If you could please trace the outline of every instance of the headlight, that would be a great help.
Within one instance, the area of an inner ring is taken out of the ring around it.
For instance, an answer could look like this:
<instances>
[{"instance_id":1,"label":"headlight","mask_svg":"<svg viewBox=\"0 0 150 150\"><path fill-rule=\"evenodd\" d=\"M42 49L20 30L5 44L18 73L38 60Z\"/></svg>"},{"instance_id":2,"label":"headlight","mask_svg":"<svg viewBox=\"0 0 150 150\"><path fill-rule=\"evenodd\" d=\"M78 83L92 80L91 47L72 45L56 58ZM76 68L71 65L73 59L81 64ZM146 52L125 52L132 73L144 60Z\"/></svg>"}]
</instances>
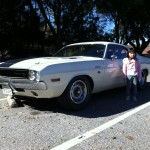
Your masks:
<instances>
[{"instance_id":1,"label":"headlight","mask_svg":"<svg viewBox=\"0 0 150 150\"><path fill-rule=\"evenodd\" d=\"M29 73L29 80L34 81L39 81L40 79L40 73L38 71L30 70Z\"/></svg>"}]
</instances>

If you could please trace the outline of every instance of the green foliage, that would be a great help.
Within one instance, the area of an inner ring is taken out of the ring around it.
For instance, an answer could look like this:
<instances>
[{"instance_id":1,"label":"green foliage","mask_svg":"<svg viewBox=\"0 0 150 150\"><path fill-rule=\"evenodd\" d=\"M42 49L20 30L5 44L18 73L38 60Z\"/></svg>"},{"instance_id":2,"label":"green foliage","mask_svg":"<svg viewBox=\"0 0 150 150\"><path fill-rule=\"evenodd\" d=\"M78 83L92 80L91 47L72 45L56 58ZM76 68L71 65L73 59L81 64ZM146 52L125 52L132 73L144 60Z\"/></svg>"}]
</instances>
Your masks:
<instances>
[{"instance_id":1,"label":"green foliage","mask_svg":"<svg viewBox=\"0 0 150 150\"><path fill-rule=\"evenodd\" d=\"M150 1L146 0L112 0L114 1L110 0L104 1L106 0L99 0L101 1L96 1L97 8L99 12L104 14L109 17L113 21L115 25L114 32L116 42L127 44L128 43L134 47L138 53L142 53L142 52L149 43L150 41L150 10Z\"/></svg>"},{"instance_id":2,"label":"green foliage","mask_svg":"<svg viewBox=\"0 0 150 150\"><path fill-rule=\"evenodd\" d=\"M41 15L44 19L45 22L48 26L49 32L53 35L54 43L56 47L58 50L61 46L62 48L62 43L69 43L81 41L95 40L98 36L97 31L98 27L96 23L98 21L96 17L95 18L93 13L94 5L94 4L92 0L71 0L73 1L67 0L52 0L54 1L48 0L43 0L42 2L39 0L35 0L37 3L41 13Z\"/></svg>"},{"instance_id":3,"label":"green foliage","mask_svg":"<svg viewBox=\"0 0 150 150\"><path fill-rule=\"evenodd\" d=\"M22 57L26 55L27 55L28 52L27 49L30 49L30 45L34 44L35 43L40 43L42 38L44 38L44 34L40 30L40 24L39 17L29 9L26 9L27 4L28 5L27 1L23 0L12 1L6 0L2 0L4 1L0 1L0 37L1 43L0 47L1 55L1 59L5 58L8 54L12 56L10 57ZM7 54L6 52L7 50Z\"/></svg>"},{"instance_id":4,"label":"green foliage","mask_svg":"<svg viewBox=\"0 0 150 150\"><path fill-rule=\"evenodd\" d=\"M38 49L39 55L44 53L44 46L49 46L53 45L56 51L63 46L63 43L69 44L70 43L88 41L102 40L109 41L115 41L119 43L129 44L133 46L140 54L149 43L150 41L150 0L83 0L17 0L13 1L7 0L0 0L0 42L1 40L0 49L0 57L5 58L8 54L12 56L19 57L26 56L30 54L33 49ZM109 21L113 22L115 26L113 31L109 33L105 32L104 28Z\"/></svg>"}]
</instances>

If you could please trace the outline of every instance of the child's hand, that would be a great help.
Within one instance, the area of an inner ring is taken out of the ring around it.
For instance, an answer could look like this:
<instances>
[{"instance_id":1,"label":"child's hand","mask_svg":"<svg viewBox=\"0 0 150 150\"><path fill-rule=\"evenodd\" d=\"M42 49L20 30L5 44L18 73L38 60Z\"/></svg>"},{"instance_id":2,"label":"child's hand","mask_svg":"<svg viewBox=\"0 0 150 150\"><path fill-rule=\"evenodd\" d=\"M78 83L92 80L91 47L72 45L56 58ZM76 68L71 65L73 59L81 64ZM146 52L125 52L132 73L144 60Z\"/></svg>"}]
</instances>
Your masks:
<instances>
[{"instance_id":1,"label":"child's hand","mask_svg":"<svg viewBox=\"0 0 150 150\"><path fill-rule=\"evenodd\" d=\"M123 77L123 80L126 81L126 77Z\"/></svg>"},{"instance_id":2,"label":"child's hand","mask_svg":"<svg viewBox=\"0 0 150 150\"><path fill-rule=\"evenodd\" d=\"M143 81L140 79L138 79L139 83L141 83Z\"/></svg>"}]
</instances>

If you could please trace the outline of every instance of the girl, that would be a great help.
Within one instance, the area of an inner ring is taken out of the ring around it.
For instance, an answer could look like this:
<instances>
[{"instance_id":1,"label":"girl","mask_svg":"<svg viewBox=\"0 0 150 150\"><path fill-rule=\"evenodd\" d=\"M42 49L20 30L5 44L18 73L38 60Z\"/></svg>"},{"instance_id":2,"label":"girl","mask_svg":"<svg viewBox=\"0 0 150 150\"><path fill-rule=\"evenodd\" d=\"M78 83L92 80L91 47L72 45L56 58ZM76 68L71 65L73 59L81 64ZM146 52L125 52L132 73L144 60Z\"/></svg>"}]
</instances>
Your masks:
<instances>
[{"instance_id":1,"label":"girl","mask_svg":"<svg viewBox=\"0 0 150 150\"><path fill-rule=\"evenodd\" d=\"M136 57L136 52L133 50L129 50L127 53L127 58L124 58L123 61L123 67L124 79L126 82L126 100L130 100L130 96L132 96L132 99L132 100L137 101L136 94L137 96L137 85L138 79L140 82L141 78L141 65L137 58ZM132 91L132 95L131 94L131 89Z\"/></svg>"}]
</instances>

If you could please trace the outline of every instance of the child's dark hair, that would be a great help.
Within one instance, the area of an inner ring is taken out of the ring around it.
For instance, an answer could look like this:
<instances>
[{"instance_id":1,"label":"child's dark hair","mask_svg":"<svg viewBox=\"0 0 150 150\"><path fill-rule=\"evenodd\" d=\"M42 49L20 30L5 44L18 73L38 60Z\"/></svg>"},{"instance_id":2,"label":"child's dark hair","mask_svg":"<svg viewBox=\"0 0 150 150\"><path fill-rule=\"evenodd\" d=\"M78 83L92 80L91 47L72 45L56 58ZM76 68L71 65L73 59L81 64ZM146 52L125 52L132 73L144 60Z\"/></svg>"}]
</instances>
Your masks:
<instances>
[{"instance_id":1,"label":"child's dark hair","mask_svg":"<svg viewBox=\"0 0 150 150\"><path fill-rule=\"evenodd\" d=\"M129 50L128 50L127 54L127 58L129 58L129 53L134 53L135 55L134 59L136 60L136 54L135 50L131 49Z\"/></svg>"}]
</instances>

